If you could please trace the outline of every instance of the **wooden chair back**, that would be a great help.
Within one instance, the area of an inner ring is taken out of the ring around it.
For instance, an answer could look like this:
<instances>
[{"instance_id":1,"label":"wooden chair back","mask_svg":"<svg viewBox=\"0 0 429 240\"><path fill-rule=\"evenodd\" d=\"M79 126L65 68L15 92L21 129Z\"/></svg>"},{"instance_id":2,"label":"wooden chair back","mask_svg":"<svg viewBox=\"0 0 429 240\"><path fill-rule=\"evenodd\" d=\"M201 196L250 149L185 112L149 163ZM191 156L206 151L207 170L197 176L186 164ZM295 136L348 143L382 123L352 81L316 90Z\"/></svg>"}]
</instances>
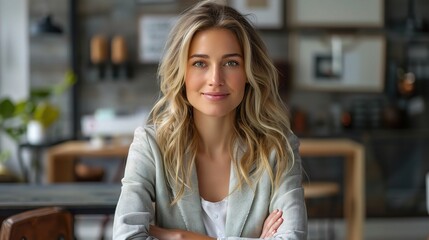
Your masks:
<instances>
[{"instance_id":1,"label":"wooden chair back","mask_svg":"<svg viewBox=\"0 0 429 240\"><path fill-rule=\"evenodd\" d=\"M40 208L23 212L9 217L2 222L0 233L0 240L74 240L74 223L72 214L66 210L56 207L48 207L44 208Z\"/></svg>"}]
</instances>

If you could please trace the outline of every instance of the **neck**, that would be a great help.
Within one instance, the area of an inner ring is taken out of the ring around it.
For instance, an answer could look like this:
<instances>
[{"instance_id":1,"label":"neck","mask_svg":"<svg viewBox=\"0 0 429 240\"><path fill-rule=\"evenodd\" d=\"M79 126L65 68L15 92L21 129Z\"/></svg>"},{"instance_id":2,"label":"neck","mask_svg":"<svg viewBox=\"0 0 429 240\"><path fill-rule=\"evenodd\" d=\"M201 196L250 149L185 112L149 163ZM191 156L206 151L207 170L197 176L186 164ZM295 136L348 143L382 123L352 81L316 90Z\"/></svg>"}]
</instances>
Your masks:
<instances>
[{"instance_id":1,"label":"neck","mask_svg":"<svg viewBox=\"0 0 429 240\"><path fill-rule=\"evenodd\" d=\"M234 116L230 115L221 118L217 117L212 117L202 116L198 115L194 115L194 122L200 139L199 143L198 152L206 154L209 156L215 156L221 154L229 153L230 149L230 141L232 136L233 128L233 122Z\"/></svg>"}]
</instances>

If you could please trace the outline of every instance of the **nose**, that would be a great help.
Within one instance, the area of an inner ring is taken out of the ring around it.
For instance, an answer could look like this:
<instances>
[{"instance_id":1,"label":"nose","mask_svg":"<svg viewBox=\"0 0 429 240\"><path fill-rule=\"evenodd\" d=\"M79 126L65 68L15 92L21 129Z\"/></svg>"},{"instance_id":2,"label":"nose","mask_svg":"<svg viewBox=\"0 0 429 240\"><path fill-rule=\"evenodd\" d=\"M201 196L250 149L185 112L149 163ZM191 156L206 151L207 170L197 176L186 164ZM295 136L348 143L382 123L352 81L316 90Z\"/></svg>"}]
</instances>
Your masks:
<instances>
[{"instance_id":1,"label":"nose","mask_svg":"<svg viewBox=\"0 0 429 240\"><path fill-rule=\"evenodd\" d=\"M214 66L210 72L209 82L209 86L223 86L224 84L224 80L221 68L220 66Z\"/></svg>"}]
</instances>

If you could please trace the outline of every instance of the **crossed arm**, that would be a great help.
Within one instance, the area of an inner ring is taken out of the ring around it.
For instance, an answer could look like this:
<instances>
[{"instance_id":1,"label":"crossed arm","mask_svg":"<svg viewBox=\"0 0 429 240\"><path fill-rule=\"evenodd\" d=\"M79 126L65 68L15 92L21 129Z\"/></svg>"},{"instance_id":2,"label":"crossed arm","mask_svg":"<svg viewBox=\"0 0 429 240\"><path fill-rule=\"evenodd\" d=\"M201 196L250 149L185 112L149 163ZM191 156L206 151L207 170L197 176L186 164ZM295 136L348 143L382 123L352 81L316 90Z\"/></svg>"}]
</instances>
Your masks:
<instances>
[{"instance_id":1,"label":"crossed arm","mask_svg":"<svg viewBox=\"0 0 429 240\"><path fill-rule=\"evenodd\" d=\"M155 226L154 224L150 226L149 234L154 237L160 240L213 240L214 238L204 235L197 233L179 229L167 229ZM262 233L260 238L268 238L273 236L283 221L282 215L282 211L276 210L270 214L264 222Z\"/></svg>"}]
</instances>

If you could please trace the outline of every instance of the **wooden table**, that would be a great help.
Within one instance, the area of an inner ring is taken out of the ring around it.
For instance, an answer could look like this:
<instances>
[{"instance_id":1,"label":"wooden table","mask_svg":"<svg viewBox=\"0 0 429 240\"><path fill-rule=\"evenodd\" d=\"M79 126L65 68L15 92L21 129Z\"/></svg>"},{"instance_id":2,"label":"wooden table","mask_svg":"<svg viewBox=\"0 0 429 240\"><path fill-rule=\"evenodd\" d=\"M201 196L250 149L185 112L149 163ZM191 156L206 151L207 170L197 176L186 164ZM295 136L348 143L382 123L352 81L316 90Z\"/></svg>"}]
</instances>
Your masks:
<instances>
[{"instance_id":1,"label":"wooden table","mask_svg":"<svg viewBox=\"0 0 429 240\"><path fill-rule=\"evenodd\" d=\"M344 183L344 214L346 222L348 240L358 240L363 239L363 229L365 213L365 207L364 170L365 161L364 157L365 153L363 145L348 139L301 139L300 151L301 157L333 157L342 156L345 162Z\"/></svg>"},{"instance_id":2,"label":"wooden table","mask_svg":"<svg viewBox=\"0 0 429 240\"><path fill-rule=\"evenodd\" d=\"M115 157L125 161L129 149L129 145L113 144L106 144L100 147L94 147L87 141L69 141L54 146L48 149L47 154L47 179L48 183L69 182L75 181L74 168L76 159L83 157L97 158L108 157L108 158Z\"/></svg>"},{"instance_id":3,"label":"wooden table","mask_svg":"<svg viewBox=\"0 0 429 240\"><path fill-rule=\"evenodd\" d=\"M73 214L114 214L116 206L120 193L121 184L108 184L104 183L92 184L85 183L73 184L51 184L47 185L33 184L0 184L0 217L4 217L19 213L28 210L42 207L55 206L61 207L69 211Z\"/></svg>"}]
</instances>

